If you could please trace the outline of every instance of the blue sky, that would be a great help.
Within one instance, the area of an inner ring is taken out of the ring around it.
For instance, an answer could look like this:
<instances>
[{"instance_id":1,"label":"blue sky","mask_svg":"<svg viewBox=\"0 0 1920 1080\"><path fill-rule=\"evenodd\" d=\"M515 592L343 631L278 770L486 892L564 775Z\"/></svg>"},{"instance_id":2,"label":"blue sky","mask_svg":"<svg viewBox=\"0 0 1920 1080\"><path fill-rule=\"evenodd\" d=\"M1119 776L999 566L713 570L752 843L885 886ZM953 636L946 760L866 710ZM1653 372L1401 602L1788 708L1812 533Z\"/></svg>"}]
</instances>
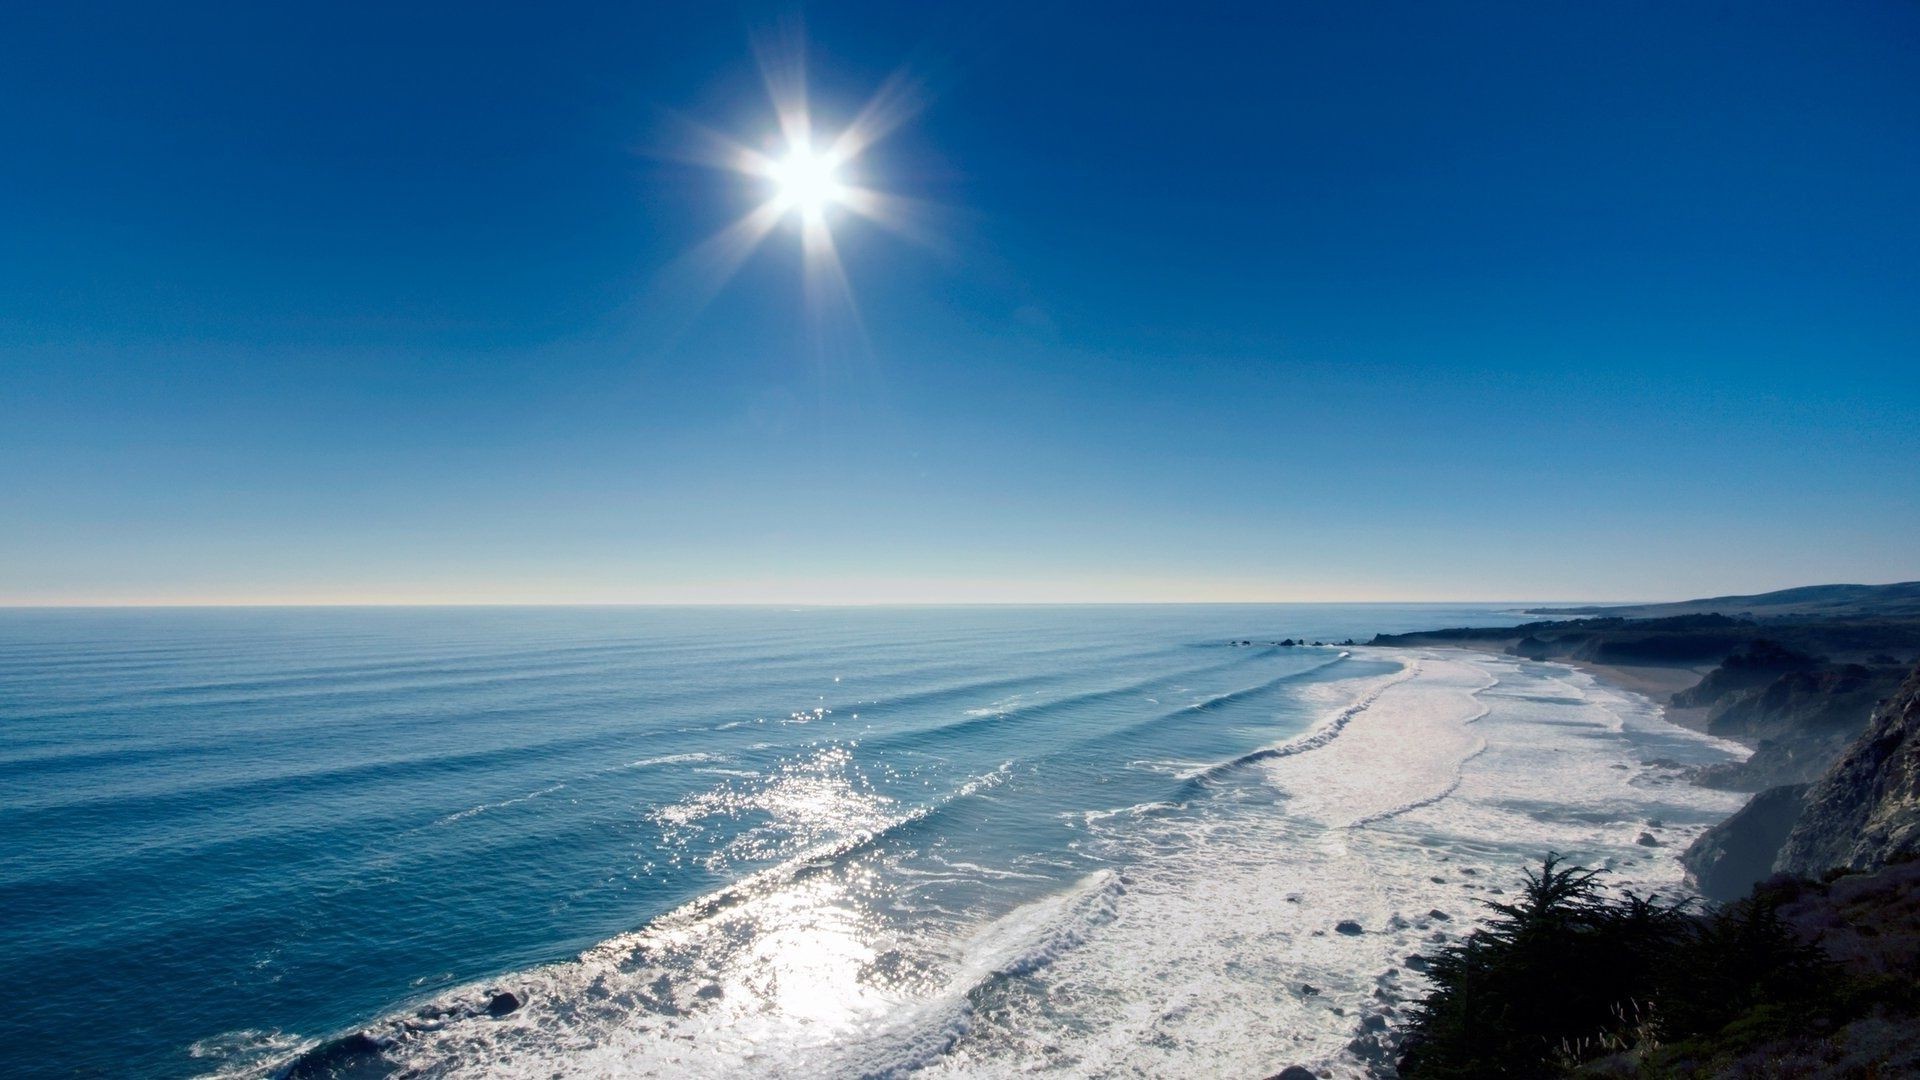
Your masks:
<instances>
[{"instance_id":1,"label":"blue sky","mask_svg":"<svg viewBox=\"0 0 1920 1080\"><path fill-rule=\"evenodd\" d=\"M1915 4L1321 4L1088 6L1026 2L947 12L901 4L725 9L695 5L46 5L5 15L0 46L0 602L1164 600L1654 598L1920 576L1920 13ZM833 228L864 333L808 307L795 227L783 224L709 301L691 303L676 261L765 196L752 181L677 160L690 120L765 147L776 131L750 44L803 20L815 124L831 132L892 75L918 85L921 109L859 162L871 185L916 202L911 238L850 217Z\"/></svg>"}]
</instances>

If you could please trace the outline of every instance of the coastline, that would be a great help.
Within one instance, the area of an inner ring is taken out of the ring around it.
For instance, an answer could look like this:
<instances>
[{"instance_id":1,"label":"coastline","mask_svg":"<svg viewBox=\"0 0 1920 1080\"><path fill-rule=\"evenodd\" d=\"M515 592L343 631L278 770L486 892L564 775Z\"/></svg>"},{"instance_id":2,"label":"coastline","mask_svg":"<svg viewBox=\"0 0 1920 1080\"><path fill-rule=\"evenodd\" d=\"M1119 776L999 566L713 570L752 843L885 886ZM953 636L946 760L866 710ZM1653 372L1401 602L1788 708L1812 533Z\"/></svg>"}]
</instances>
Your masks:
<instances>
[{"instance_id":1,"label":"coastline","mask_svg":"<svg viewBox=\"0 0 1920 1080\"><path fill-rule=\"evenodd\" d=\"M1681 708L1668 703L1672 695L1696 686L1718 664L1710 663L1682 664L1629 664L1605 663L1575 658L1555 657L1546 661L1584 672L1613 687L1649 700L1669 722L1690 730L1701 731L1705 709ZM1511 660L1524 659L1506 650L1522 638L1517 635L1505 639L1464 640L1431 647L1502 657Z\"/></svg>"},{"instance_id":2,"label":"coastline","mask_svg":"<svg viewBox=\"0 0 1920 1080\"><path fill-rule=\"evenodd\" d=\"M1424 953L1483 924L1489 904L1550 850L1607 873L1611 883L1645 894L1692 895L1678 853L1737 809L1744 796L1692 785L1692 767L1742 755L1744 748L1673 723L1652 694L1678 680L1661 672L1628 681L1598 666L1536 661L1483 649L1362 645L1355 653L1400 660L1409 671L1315 752L1276 759L1261 767L1267 783L1281 792L1290 823L1308 821L1324 840L1307 845L1296 830L1272 846L1325 848L1306 883L1283 870L1269 888L1293 887L1286 904L1318 914L1319 925L1277 935L1273 951L1308 961L1315 991L1329 1006L1348 1008L1358 1023L1335 1053L1307 1038L1273 1060L1269 1073L1297 1063L1324 1075L1362 1077L1393 1060L1410 1005L1424 993ZM1286 905L1274 905L1265 917L1284 930L1291 919ZM1344 916L1347 939L1328 938L1324 927ZM1214 889L1232 894L1235 878L1214 877Z\"/></svg>"}]
</instances>

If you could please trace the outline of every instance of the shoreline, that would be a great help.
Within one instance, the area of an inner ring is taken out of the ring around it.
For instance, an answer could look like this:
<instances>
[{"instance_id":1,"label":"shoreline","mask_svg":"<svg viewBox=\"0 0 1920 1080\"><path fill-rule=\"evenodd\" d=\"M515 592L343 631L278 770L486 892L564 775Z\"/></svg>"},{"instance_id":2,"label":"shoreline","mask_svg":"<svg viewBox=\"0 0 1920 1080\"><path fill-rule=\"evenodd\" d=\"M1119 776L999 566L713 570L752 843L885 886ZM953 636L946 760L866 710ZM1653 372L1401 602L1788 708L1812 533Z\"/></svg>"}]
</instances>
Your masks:
<instances>
[{"instance_id":1,"label":"shoreline","mask_svg":"<svg viewBox=\"0 0 1920 1080\"><path fill-rule=\"evenodd\" d=\"M1649 700L1667 721L1690 731L1703 732L1705 709L1676 707L1670 703L1672 695L1696 686L1717 664L1707 663L1690 665L1634 664L1611 664L1579 659L1557 657L1539 662L1561 665L1583 672L1612 687ZM1438 649L1448 649L1518 661L1528 659L1505 650L1522 638L1515 636L1510 638L1451 642L1429 646Z\"/></svg>"},{"instance_id":2,"label":"shoreline","mask_svg":"<svg viewBox=\"0 0 1920 1080\"><path fill-rule=\"evenodd\" d=\"M1297 1059L1342 1076L1362 1076L1397 1054L1398 1038L1423 987L1406 958L1472 931L1485 917L1483 907L1550 850L1609 874L1609 881L1648 894L1694 894L1678 856L1701 834L1737 810L1731 794L1692 785L1688 770L1735 747L1673 721L1659 697L1698 677L1692 670L1615 671L1605 665L1530 660L1491 648L1392 645L1378 649L1416 669L1399 697L1428 699L1409 712L1382 708L1356 721L1348 734L1329 743L1319 769L1301 757L1298 779L1271 768L1268 775L1296 807L1312 810L1329 801L1344 803L1347 815L1326 815L1373 877L1376 921L1360 920L1368 937L1391 941L1370 972L1375 1000L1357 1007L1362 1022L1342 1054ZM1436 769L1425 797L1362 814L1370 774L1382 781ZM1466 680L1447 687L1452 668L1477 669L1488 681ZM1348 793L1330 800L1315 788L1341 779ZM1458 704L1434 711L1434 694L1462 695ZM1350 759L1329 774L1326 767L1342 755Z\"/></svg>"}]
</instances>

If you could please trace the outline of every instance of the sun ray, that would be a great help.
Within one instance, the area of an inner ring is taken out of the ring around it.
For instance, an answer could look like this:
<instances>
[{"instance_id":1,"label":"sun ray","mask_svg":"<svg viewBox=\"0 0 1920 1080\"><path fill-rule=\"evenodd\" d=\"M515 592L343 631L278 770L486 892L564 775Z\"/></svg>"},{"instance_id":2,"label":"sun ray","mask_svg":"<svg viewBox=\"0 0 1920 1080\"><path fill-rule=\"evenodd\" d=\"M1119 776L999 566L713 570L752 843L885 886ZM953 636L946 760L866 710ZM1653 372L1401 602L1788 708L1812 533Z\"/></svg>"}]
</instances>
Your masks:
<instances>
[{"instance_id":1,"label":"sun ray","mask_svg":"<svg viewBox=\"0 0 1920 1080\"><path fill-rule=\"evenodd\" d=\"M826 333L833 327L846 327L863 348L868 344L863 318L832 233L822 214L809 214L802 217L802 250L805 269L804 277L807 303L817 344L824 346Z\"/></svg>"},{"instance_id":2,"label":"sun ray","mask_svg":"<svg viewBox=\"0 0 1920 1080\"><path fill-rule=\"evenodd\" d=\"M677 159L728 171L761 184L763 200L751 211L674 263L692 302L703 308L783 221L796 223L809 316L818 321L844 316L866 338L834 229L848 220L868 221L931 247L931 238L916 227L913 200L873 189L859 159L914 115L922 104L919 84L900 71L889 77L844 128L830 134L821 132L810 109L803 38L796 23L785 23L752 39L752 50L773 112L776 131L760 150L690 120L672 117L684 137Z\"/></svg>"},{"instance_id":3,"label":"sun ray","mask_svg":"<svg viewBox=\"0 0 1920 1080\"><path fill-rule=\"evenodd\" d=\"M887 79L854 119L830 144L831 151L843 160L852 160L891 133L920 111L923 103L921 87L903 72L897 72Z\"/></svg>"},{"instance_id":4,"label":"sun ray","mask_svg":"<svg viewBox=\"0 0 1920 1080\"><path fill-rule=\"evenodd\" d=\"M812 134L808 100L805 59L806 49L804 32L797 20L786 20L770 31L753 35L752 47L768 97L774 109L781 132L788 145L810 144Z\"/></svg>"},{"instance_id":5,"label":"sun ray","mask_svg":"<svg viewBox=\"0 0 1920 1080\"><path fill-rule=\"evenodd\" d=\"M724 133L677 112L661 110L674 135L646 153L653 157L708 168L752 174L763 174L773 161L769 156Z\"/></svg>"},{"instance_id":6,"label":"sun ray","mask_svg":"<svg viewBox=\"0 0 1920 1080\"><path fill-rule=\"evenodd\" d=\"M785 211L765 202L675 259L656 276L648 305L653 317L664 319L667 325L680 324L671 332L674 337L685 331L697 314L705 309L782 221Z\"/></svg>"},{"instance_id":7,"label":"sun ray","mask_svg":"<svg viewBox=\"0 0 1920 1080\"><path fill-rule=\"evenodd\" d=\"M925 224L932 215L932 205L923 200L884 192L853 184L846 184L839 204L864 219L918 245L937 251L946 250L941 237Z\"/></svg>"}]
</instances>

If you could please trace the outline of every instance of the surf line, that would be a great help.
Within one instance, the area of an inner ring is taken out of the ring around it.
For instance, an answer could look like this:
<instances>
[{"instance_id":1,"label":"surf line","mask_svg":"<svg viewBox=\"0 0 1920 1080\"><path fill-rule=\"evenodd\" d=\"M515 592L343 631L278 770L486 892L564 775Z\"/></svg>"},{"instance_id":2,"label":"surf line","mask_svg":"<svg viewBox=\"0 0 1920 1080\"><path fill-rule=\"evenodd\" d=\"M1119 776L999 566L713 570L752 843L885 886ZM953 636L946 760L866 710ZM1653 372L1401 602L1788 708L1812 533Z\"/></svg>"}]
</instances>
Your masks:
<instances>
[{"instance_id":1,"label":"surf line","mask_svg":"<svg viewBox=\"0 0 1920 1080\"><path fill-rule=\"evenodd\" d=\"M1488 750L1491 744L1483 737L1479 737L1474 749L1455 762L1450 781L1438 792L1388 809L1364 816L1348 824L1346 828L1351 830L1364 828L1440 802L1455 793L1463 782L1465 767ZM1471 692L1470 696L1480 708L1477 713L1461 721L1463 727L1476 724L1490 714L1492 708L1479 696L1500 683L1499 679L1488 674L1489 681Z\"/></svg>"},{"instance_id":2,"label":"surf line","mask_svg":"<svg viewBox=\"0 0 1920 1080\"><path fill-rule=\"evenodd\" d=\"M1252 763L1293 756L1323 747L1337 738L1347 725L1373 705L1389 689L1417 677L1423 668L1422 662L1416 658L1398 674L1381 683L1308 733L1285 743L1256 750L1206 768L1184 778L1191 784L1207 784Z\"/></svg>"}]
</instances>

